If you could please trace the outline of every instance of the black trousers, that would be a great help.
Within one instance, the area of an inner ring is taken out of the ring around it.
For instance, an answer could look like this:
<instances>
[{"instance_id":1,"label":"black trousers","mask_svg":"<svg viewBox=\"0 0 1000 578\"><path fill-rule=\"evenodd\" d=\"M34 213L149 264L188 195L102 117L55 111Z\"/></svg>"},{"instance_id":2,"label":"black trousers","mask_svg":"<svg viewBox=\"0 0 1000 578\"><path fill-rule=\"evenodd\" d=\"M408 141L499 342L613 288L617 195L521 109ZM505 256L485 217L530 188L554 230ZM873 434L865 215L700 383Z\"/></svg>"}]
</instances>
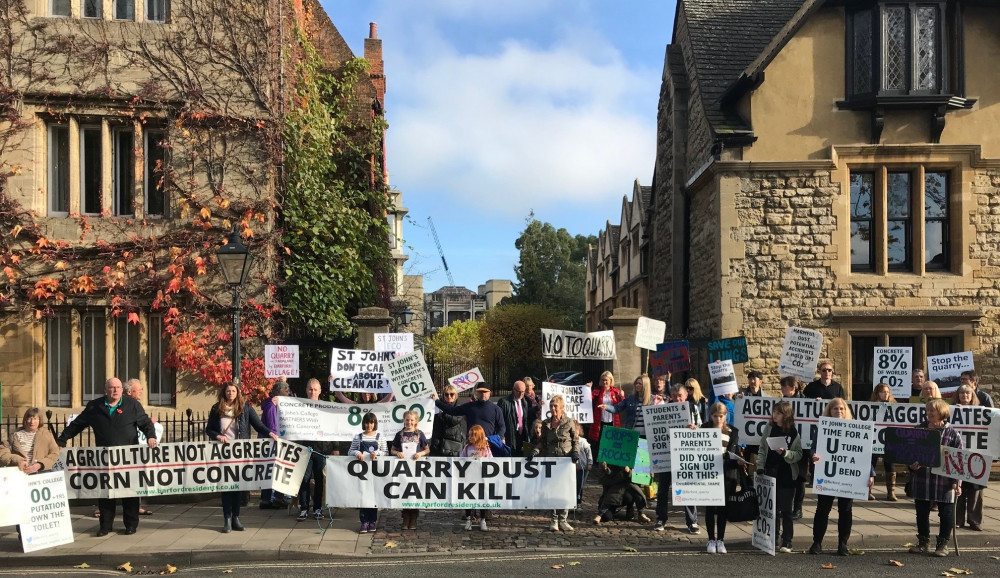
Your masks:
<instances>
[{"instance_id":1,"label":"black trousers","mask_svg":"<svg viewBox=\"0 0 1000 578\"><path fill-rule=\"evenodd\" d=\"M137 528L139 520L140 499L137 496L132 498L122 498L123 521L126 529L132 529ZM98 506L100 513L100 530L111 531L116 513L116 499L98 499Z\"/></svg>"},{"instance_id":2,"label":"black trousers","mask_svg":"<svg viewBox=\"0 0 1000 578\"><path fill-rule=\"evenodd\" d=\"M825 495L818 495L813 528L813 542L821 543L827 530L830 513L835 499L837 500L838 514L838 542L846 543L851 534L853 519L853 499L841 497L836 497Z\"/></svg>"}]
</instances>

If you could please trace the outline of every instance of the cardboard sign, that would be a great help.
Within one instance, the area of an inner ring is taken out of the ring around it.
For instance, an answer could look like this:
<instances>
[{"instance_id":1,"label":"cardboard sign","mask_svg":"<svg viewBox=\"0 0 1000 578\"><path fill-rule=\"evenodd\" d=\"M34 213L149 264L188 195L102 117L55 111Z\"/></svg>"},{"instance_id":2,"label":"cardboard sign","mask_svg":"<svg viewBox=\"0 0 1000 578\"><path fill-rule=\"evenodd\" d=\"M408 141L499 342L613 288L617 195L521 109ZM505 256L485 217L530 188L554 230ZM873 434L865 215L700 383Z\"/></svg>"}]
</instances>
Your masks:
<instances>
[{"instance_id":1,"label":"cardboard sign","mask_svg":"<svg viewBox=\"0 0 1000 578\"><path fill-rule=\"evenodd\" d=\"M655 352L650 353L649 358L650 370L653 377L661 375L680 373L691 369L690 354L689 345L688 341L675 341L660 344Z\"/></svg>"},{"instance_id":2,"label":"cardboard sign","mask_svg":"<svg viewBox=\"0 0 1000 578\"><path fill-rule=\"evenodd\" d=\"M672 473L672 496L674 505L687 506L697 505L710 506L725 506L723 467L722 431L717 428L671 429Z\"/></svg>"},{"instance_id":3,"label":"cardboard sign","mask_svg":"<svg viewBox=\"0 0 1000 578\"><path fill-rule=\"evenodd\" d=\"M298 378L300 361L298 345L265 345L265 377L269 379L286 378Z\"/></svg>"},{"instance_id":4,"label":"cardboard sign","mask_svg":"<svg viewBox=\"0 0 1000 578\"><path fill-rule=\"evenodd\" d=\"M384 374L383 362L395 359L395 352L380 352L364 350L335 349L335 347L332 351L330 373L333 377L330 383L330 391L381 393L389 393L391 388Z\"/></svg>"},{"instance_id":5,"label":"cardboard sign","mask_svg":"<svg viewBox=\"0 0 1000 578\"><path fill-rule=\"evenodd\" d=\"M652 481L650 455L648 449L647 440L640 438L638 441L638 445L635 462L632 468L631 481L636 484L641 485L650 485Z\"/></svg>"},{"instance_id":6,"label":"cardboard sign","mask_svg":"<svg viewBox=\"0 0 1000 578\"><path fill-rule=\"evenodd\" d=\"M727 359L714 362L709 364L708 367L714 392L717 397L722 395L738 393L739 389L732 360Z\"/></svg>"},{"instance_id":7,"label":"cardboard sign","mask_svg":"<svg viewBox=\"0 0 1000 578\"><path fill-rule=\"evenodd\" d=\"M787 329L779 364L779 376L796 376L806 382L810 382L814 379L823 343L823 337L820 332L793 326Z\"/></svg>"},{"instance_id":8,"label":"cardboard sign","mask_svg":"<svg viewBox=\"0 0 1000 578\"><path fill-rule=\"evenodd\" d=\"M962 372L975 370L972 351L965 352L927 357L928 366L927 379L936 383L942 394L953 393L961 384L960 376Z\"/></svg>"},{"instance_id":9,"label":"cardboard sign","mask_svg":"<svg viewBox=\"0 0 1000 578\"><path fill-rule=\"evenodd\" d=\"M634 466L638 447L639 437L638 431L610 426L603 426L601 432L599 455L596 461L618 466L629 467Z\"/></svg>"},{"instance_id":10,"label":"cardboard sign","mask_svg":"<svg viewBox=\"0 0 1000 578\"><path fill-rule=\"evenodd\" d=\"M776 478L757 473L754 480L760 514L754 523L752 535L752 545L757 548L773 556L775 555L776 528Z\"/></svg>"},{"instance_id":11,"label":"cardboard sign","mask_svg":"<svg viewBox=\"0 0 1000 578\"><path fill-rule=\"evenodd\" d=\"M414 352L414 341L412 333L376 333L374 336L375 340L374 345L374 351L385 352L393 352L396 358Z\"/></svg>"},{"instance_id":12,"label":"cardboard sign","mask_svg":"<svg viewBox=\"0 0 1000 578\"><path fill-rule=\"evenodd\" d=\"M642 406L644 417L644 425L650 456L652 473L671 472L670 430L676 428L683 428L691 423L691 414L688 402L675 402L656 405L650 405Z\"/></svg>"},{"instance_id":13,"label":"cardboard sign","mask_svg":"<svg viewBox=\"0 0 1000 578\"><path fill-rule=\"evenodd\" d=\"M941 430L919 428L889 427L886 431L884 447L884 456L887 461L909 465L915 463L925 467L939 467L941 463Z\"/></svg>"},{"instance_id":14,"label":"cardboard sign","mask_svg":"<svg viewBox=\"0 0 1000 578\"><path fill-rule=\"evenodd\" d=\"M946 446L942 446L942 465L938 468L932 468L932 474L972 483L982 486L987 487L991 470L992 458L978 453L963 449Z\"/></svg>"},{"instance_id":15,"label":"cardboard sign","mask_svg":"<svg viewBox=\"0 0 1000 578\"><path fill-rule=\"evenodd\" d=\"M472 388L476 385L484 380L482 373L478 367L475 368L455 376L448 378L448 383L455 387L458 392L462 392Z\"/></svg>"},{"instance_id":16,"label":"cardboard sign","mask_svg":"<svg viewBox=\"0 0 1000 578\"><path fill-rule=\"evenodd\" d=\"M74 537L70 514L65 472L60 471L29 475L27 501L30 508L30 517L21 524L21 540L24 553L32 552L74 542Z\"/></svg>"},{"instance_id":17,"label":"cardboard sign","mask_svg":"<svg viewBox=\"0 0 1000 578\"><path fill-rule=\"evenodd\" d=\"M656 350L658 345L663 343L666 330L666 323L662 321L640 316L637 324L635 340L635 345L641 348L651 350Z\"/></svg>"},{"instance_id":18,"label":"cardboard sign","mask_svg":"<svg viewBox=\"0 0 1000 578\"><path fill-rule=\"evenodd\" d=\"M747 348L747 342L744 336L715 340L708 342L709 363L722 360L731 360L733 364L740 363L745 363L749 360Z\"/></svg>"},{"instance_id":19,"label":"cardboard sign","mask_svg":"<svg viewBox=\"0 0 1000 578\"><path fill-rule=\"evenodd\" d=\"M813 451L820 459L815 466L814 485L813 490L814 494L867 500L869 493L868 482L870 478L872 449L874 430L872 424L850 419L840 419L821 417L819 423L819 433L816 447Z\"/></svg>"},{"instance_id":20,"label":"cardboard sign","mask_svg":"<svg viewBox=\"0 0 1000 578\"><path fill-rule=\"evenodd\" d=\"M885 382L890 388L894 399L906 399L910 396L912 385L912 347L874 347L873 383L877 384Z\"/></svg>"},{"instance_id":21,"label":"cardboard sign","mask_svg":"<svg viewBox=\"0 0 1000 578\"><path fill-rule=\"evenodd\" d=\"M543 382L542 387L542 404L546 409L546 417L551 417L547 407L553 396L562 395L565 403L564 412L567 416L581 424L593 423L594 419L592 392L591 385L566 385Z\"/></svg>"},{"instance_id":22,"label":"cardboard sign","mask_svg":"<svg viewBox=\"0 0 1000 578\"><path fill-rule=\"evenodd\" d=\"M361 423L365 413L374 413L378 420L378 431L390 441L403 427L403 414L410 409L418 413L418 427L428 440L432 437L435 403L430 399L367 404L348 404L298 398L282 397L278 409L279 434L287 440L350 441L361 431Z\"/></svg>"},{"instance_id":23,"label":"cardboard sign","mask_svg":"<svg viewBox=\"0 0 1000 578\"><path fill-rule=\"evenodd\" d=\"M415 351L384 363L384 370L392 388L396 400L401 401L428 398L435 392L434 384L424 360L423 355L420 351Z\"/></svg>"},{"instance_id":24,"label":"cardboard sign","mask_svg":"<svg viewBox=\"0 0 1000 578\"><path fill-rule=\"evenodd\" d=\"M613 330L588 333L547 329L541 329L542 339L542 357L549 359L579 359L612 360L616 359L616 348Z\"/></svg>"},{"instance_id":25,"label":"cardboard sign","mask_svg":"<svg viewBox=\"0 0 1000 578\"><path fill-rule=\"evenodd\" d=\"M29 518L29 501L24 498L28 495L28 475L23 473L18 467L0 468L0 527L18 525Z\"/></svg>"}]
</instances>

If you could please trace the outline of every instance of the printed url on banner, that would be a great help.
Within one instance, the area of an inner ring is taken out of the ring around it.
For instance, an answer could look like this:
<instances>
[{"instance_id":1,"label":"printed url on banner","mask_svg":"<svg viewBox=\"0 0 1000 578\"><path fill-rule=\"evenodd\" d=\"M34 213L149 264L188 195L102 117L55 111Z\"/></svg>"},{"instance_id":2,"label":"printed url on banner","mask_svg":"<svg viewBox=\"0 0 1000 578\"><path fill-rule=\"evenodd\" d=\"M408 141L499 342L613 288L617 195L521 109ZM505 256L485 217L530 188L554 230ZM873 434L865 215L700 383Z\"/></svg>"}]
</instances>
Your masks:
<instances>
[{"instance_id":1,"label":"printed url on banner","mask_svg":"<svg viewBox=\"0 0 1000 578\"><path fill-rule=\"evenodd\" d=\"M233 484L229 485L211 485L192 487L179 487L159 488L147 490L134 490L136 497L164 495L169 494L194 493L198 493L222 491L233 491L240 490L240 484Z\"/></svg>"},{"instance_id":2,"label":"printed url on banner","mask_svg":"<svg viewBox=\"0 0 1000 578\"><path fill-rule=\"evenodd\" d=\"M467 502L463 501L455 502L435 502L421 501L419 502L403 502L400 508L452 508L481 509L488 508L497 509L501 508L500 502Z\"/></svg>"}]
</instances>

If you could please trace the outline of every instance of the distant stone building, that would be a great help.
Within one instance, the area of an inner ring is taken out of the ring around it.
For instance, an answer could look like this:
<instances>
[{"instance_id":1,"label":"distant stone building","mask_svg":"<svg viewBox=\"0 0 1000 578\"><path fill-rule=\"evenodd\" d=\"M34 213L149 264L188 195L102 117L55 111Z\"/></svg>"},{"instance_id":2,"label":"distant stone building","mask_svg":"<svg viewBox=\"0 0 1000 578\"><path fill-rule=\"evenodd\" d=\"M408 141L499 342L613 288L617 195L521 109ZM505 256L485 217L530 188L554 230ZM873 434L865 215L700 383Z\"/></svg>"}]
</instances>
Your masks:
<instances>
[{"instance_id":1,"label":"distant stone building","mask_svg":"<svg viewBox=\"0 0 1000 578\"><path fill-rule=\"evenodd\" d=\"M986 390L995 384L1000 337L1000 143L1000 75L996 74L995 55L1000 53L1000 6L986 1L940 2L781 0L680 0L664 64L658 119L658 142L651 215L650 313L668 321L668 332L687 334L693 341L745 334L750 350L749 368L764 370L766 386L775 389L783 337L789 324L815 329L825 334L824 356L835 361L837 377L855 400L870 396L875 345L912 346L914 366L923 367L929 355L972 350Z\"/></svg>"},{"instance_id":2,"label":"distant stone building","mask_svg":"<svg viewBox=\"0 0 1000 578\"><path fill-rule=\"evenodd\" d=\"M498 305L503 298L512 295L512 281L493 279L478 287L479 291L475 292L460 286L446 286L436 291L424 294L424 334L428 337L441 328L457 321L475 320L488 310Z\"/></svg>"},{"instance_id":3,"label":"distant stone building","mask_svg":"<svg viewBox=\"0 0 1000 578\"><path fill-rule=\"evenodd\" d=\"M497 306L505 298L511 297L513 293L512 284L512 280L505 280L493 279L478 287L478 295L485 298L487 309L491 309Z\"/></svg>"}]
</instances>

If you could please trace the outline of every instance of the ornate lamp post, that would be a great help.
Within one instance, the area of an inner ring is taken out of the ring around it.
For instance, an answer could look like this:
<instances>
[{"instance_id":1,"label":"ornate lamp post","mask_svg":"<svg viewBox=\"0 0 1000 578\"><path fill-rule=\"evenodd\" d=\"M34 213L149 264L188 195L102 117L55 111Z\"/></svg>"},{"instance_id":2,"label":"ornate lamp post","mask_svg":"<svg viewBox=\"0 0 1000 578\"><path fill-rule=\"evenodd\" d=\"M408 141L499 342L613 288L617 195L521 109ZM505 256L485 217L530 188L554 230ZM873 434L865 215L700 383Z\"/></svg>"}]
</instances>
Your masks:
<instances>
[{"instance_id":1,"label":"ornate lamp post","mask_svg":"<svg viewBox=\"0 0 1000 578\"><path fill-rule=\"evenodd\" d=\"M217 257L227 284L232 291L233 328L232 333L232 366L233 380L238 383L241 377L240 358L240 303L239 290L244 286L253 262L253 258L242 241L235 225L227 243L217 251Z\"/></svg>"}]
</instances>

